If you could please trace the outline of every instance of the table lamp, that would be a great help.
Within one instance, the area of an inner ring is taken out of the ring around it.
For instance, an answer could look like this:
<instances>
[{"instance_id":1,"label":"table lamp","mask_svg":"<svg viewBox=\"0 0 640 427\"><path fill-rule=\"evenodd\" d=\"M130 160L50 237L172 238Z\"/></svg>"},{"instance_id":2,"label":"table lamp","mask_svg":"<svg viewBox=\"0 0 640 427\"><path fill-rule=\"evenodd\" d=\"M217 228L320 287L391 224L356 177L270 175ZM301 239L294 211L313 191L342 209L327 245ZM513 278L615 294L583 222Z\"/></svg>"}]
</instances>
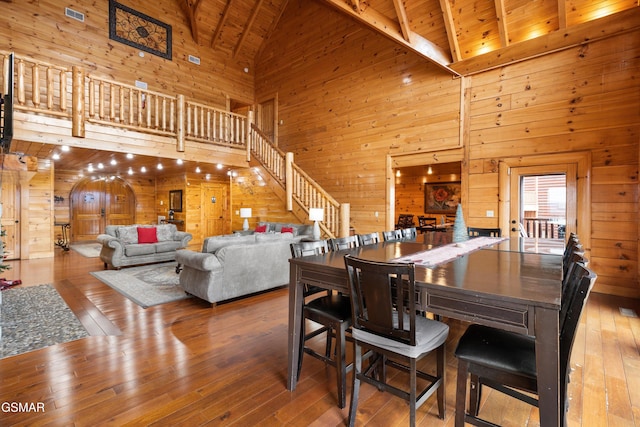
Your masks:
<instances>
[{"instance_id":1,"label":"table lamp","mask_svg":"<svg viewBox=\"0 0 640 427\"><path fill-rule=\"evenodd\" d=\"M320 240L320 228L318 222L323 220L324 214L324 210L321 208L309 208L309 220L314 221L313 232L313 240Z\"/></svg>"},{"instance_id":2,"label":"table lamp","mask_svg":"<svg viewBox=\"0 0 640 427\"><path fill-rule=\"evenodd\" d=\"M243 230L246 231L249 229L248 217L249 219L252 215L252 211L251 208L241 208L240 211L240 217L245 219L244 220L243 225Z\"/></svg>"}]
</instances>

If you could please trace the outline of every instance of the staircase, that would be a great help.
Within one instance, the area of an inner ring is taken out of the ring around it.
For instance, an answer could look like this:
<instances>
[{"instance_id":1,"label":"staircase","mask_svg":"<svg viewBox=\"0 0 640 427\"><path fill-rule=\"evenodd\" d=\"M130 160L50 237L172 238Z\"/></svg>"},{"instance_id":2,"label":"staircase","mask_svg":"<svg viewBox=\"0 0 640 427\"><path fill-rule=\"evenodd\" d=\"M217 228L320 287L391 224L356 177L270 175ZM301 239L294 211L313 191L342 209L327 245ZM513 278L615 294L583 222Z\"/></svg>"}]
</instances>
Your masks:
<instances>
[{"instance_id":1,"label":"staircase","mask_svg":"<svg viewBox=\"0 0 640 427\"><path fill-rule=\"evenodd\" d=\"M303 171L293 160L293 153L285 153L273 144L271 140L253 124L250 126L249 139L251 159L259 162L267 171L272 179L272 186L277 186L284 190L285 196L286 209L293 212L301 221L309 218L309 208L322 208L324 212L324 221L319 223L322 233L331 238L336 237L341 237L349 235L349 227L350 205L345 203L341 204L332 197L316 182Z\"/></svg>"}]
</instances>

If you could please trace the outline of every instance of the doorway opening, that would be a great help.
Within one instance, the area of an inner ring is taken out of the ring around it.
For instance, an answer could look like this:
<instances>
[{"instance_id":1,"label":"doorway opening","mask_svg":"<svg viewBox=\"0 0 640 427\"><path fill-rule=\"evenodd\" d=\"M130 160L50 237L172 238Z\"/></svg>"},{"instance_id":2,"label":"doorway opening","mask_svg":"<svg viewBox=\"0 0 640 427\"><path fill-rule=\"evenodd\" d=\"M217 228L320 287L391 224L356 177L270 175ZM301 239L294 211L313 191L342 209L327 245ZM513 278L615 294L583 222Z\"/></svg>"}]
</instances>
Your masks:
<instances>
[{"instance_id":1,"label":"doorway opening","mask_svg":"<svg viewBox=\"0 0 640 427\"><path fill-rule=\"evenodd\" d=\"M560 239L564 240L566 232L566 214L567 210L566 206L567 200L566 174L533 175L522 175L520 181L521 202L519 220L521 234L525 237L552 239Z\"/></svg>"}]
</instances>

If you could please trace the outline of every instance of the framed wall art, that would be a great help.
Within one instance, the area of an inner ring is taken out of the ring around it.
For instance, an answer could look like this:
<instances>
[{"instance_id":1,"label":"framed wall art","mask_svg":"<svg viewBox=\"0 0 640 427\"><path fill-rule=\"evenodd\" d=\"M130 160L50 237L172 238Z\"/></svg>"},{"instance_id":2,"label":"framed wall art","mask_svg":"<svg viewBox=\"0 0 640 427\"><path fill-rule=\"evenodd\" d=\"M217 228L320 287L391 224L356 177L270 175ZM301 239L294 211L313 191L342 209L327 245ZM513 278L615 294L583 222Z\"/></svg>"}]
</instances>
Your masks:
<instances>
[{"instance_id":1,"label":"framed wall art","mask_svg":"<svg viewBox=\"0 0 640 427\"><path fill-rule=\"evenodd\" d=\"M130 46L159 56L171 60L172 58L172 30L171 26L119 3L114 0L109 0L109 38Z\"/></svg>"},{"instance_id":2,"label":"framed wall art","mask_svg":"<svg viewBox=\"0 0 640 427\"><path fill-rule=\"evenodd\" d=\"M449 182L427 183L425 185L425 203L424 212L427 213L450 214L454 214L461 199L461 183L459 182Z\"/></svg>"}]
</instances>

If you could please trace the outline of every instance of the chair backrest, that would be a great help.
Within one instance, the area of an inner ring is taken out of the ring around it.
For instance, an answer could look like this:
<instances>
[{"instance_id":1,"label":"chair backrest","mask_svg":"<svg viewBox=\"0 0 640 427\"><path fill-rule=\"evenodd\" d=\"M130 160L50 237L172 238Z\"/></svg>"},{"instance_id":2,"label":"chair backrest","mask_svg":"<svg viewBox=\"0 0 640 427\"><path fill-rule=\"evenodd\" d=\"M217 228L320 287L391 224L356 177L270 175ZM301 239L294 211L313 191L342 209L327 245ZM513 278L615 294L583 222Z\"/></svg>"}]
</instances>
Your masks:
<instances>
[{"instance_id":1,"label":"chair backrest","mask_svg":"<svg viewBox=\"0 0 640 427\"><path fill-rule=\"evenodd\" d=\"M580 318L589 295L595 283L597 276L594 272L577 263L571 275L569 286L575 289L573 295L566 300L566 316L564 320L560 325L560 358L561 402L566 402L566 392L570 369L570 362L572 347L575 340L575 335L579 324Z\"/></svg>"},{"instance_id":2,"label":"chair backrest","mask_svg":"<svg viewBox=\"0 0 640 427\"><path fill-rule=\"evenodd\" d=\"M416 311L414 298L395 298L395 295L415 295L414 263L391 263L370 261L347 255L344 260L348 275L352 307L353 328L366 331L410 345L415 345L415 333Z\"/></svg>"},{"instance_id":3,"label":"chair backrest","mask_svg":"<svg viewBox=\"0 0 640 427\"><path fill-rule=\"evenodd\" d=\"M584 253L584 247L580 244L579 239L575 236L571 236L567 241L563 255L563 262L567 262L569 259L572 253L576 252L580 253Z\"/></svg>"},{"instance_id":4,"label":"chair backrest","mask_svg":"<svg viewBox=\"0 0 640 427\"><path fill-rule=\"evenodd\" d=\"M320 240L316 241L303 241L295 243L291 243L290 247L291 249L291 253L293 258L297 258L305 256L326 254L330 251L328 243L326 240Z\"/></svg>"},{"instance_id":5,"label":"chair backrest","mask_svg":"<svg viewBox=\"0 0 640 427\"><path fill-rule=\"evenodd\" d=\"M396 228L404 228L411 227L415 225L413 220L414 216L413 214L399 214L398 219L398 221L396 225Z\"/></svg>"},{"instance_id":6,"label":"chair backrest","mask_svg":"<svg viewBox=\"0 0 640 427\"><path fill-rule=\"evenodd\" d=\"M360 246L358 236L354 235L338 238L333 238L329 240L329 246L331 251L335 251L355 248Z\"/></svg>"},{"instance_id":7,"label":"chair backrest","mask_svg":"<svg viewBox=\"0 0 640 427\"><path fill-rule=\"evenodd\" d=\"M403 237L402 236L402 231L398 229L397 230L385 231L381 234L383 234L383 239L385 242L390 241L401 241Z\"/></svg>"},{"instance_id":8,"label":"chair backrest","mask_svg":"<svg viewBox=\"0 0 640 427\"><path fill-rule=\"evenodd\" d=\"M467 229L469 237L476 237L480 236L491 237L501 237L501 228L484 228L472 227L468 227Z\"/></svg>"},{"instance_id":9,"label":"chair backrest","mask_svg":"<svg viewBox=\"0 0 640 427\"><path fill-rule=\"evenodd\" d=\"M404 228L400 230L402 234L402 239L405 240L415 240L417 236L417 231L415 227L411 227L407 228Z\"/></svg>"},{"instance_id":10,"label":"chair backrest","mask_svg":"<svg viewBox=\"0 0 640 427\"><path fill-rule=\"evenodd\" d=\"M588 260L580 253L573 253L568 263L563 264L562 298L559 323L563 325L567 316L570 302L575 293L577 284L577 279L576 275L583 273L583 270L576 270L576 266L580 265L585 268L588 267Z\"/></svg>"},{"instance_id":11,"label":"chair backrest","mask_svg":"<svg viewBox=\"0 0 640 427\"><path fill-rule=\"evenodd\" d=\"M359 243L360 246L362 246L379 243L380 241L380 237L378 232L372 232L374 233L362 234L358 235Z\"/></svg>"}]
</instances>

